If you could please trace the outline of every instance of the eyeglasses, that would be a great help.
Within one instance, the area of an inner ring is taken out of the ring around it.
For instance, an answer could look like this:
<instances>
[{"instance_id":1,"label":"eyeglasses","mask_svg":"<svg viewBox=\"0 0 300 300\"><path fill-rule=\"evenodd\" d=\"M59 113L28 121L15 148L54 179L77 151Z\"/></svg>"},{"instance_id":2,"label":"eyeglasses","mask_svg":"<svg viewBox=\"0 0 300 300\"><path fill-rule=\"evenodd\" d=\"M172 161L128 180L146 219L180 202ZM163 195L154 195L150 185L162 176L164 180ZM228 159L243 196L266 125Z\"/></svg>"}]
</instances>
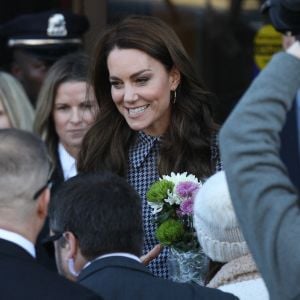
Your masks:
<instances>
[{"instance_id":1,"label":"eyeglasses","mask_svg":"<svg viewBox=\"0 0 300 300\"><path fill-rule=\"evenodd\" d=\"M63 237L67 234L68 230L64 231L65 232L59 231L58 231L51 229L52 234L47 237L46 236L43 240L42 238L42 244L50 244L58 240L62 237ZM76 233L72 232L76 239L78 239L78 237Z\"/></svg>"},{"instance_id":2,"label":"eyeglasses","mask_svg":"<svg viewBox=\"0 0 300 300\"><path fill-rule=\"evenodd\" d=\"M35 200L41 195L43 191L47 188L51 189L52 185L52 183L51 179L48 179L47 183L44 185L34 194L33 199L34 200Z\"/></svg>"},{"instance_id":3,"label":"eyeglasses","mask_svg":"<svg viewBox=\"0 0 300 300\"><path fill-rule=\"evenodd\" d=\"M54 231L52 229L53 234L48 236L49 237L44 238L42 241L43 244L48 244L58 240L63 236L64 232Z\"/></svg>"}]
</instances>

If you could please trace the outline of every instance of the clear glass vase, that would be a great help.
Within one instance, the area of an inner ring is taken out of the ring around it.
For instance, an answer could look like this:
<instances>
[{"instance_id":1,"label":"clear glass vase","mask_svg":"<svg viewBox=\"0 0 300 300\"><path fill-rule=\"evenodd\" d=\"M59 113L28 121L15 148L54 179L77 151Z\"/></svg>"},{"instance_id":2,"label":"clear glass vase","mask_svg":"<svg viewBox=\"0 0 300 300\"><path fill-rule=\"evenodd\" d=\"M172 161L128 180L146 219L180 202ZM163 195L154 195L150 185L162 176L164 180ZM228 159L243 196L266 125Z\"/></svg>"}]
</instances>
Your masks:
<instances>
[{"instance_id":1,"label":"clear glass vase","mask_svg":"<svg viewBox=\"0 0 300 300\"><path fill-rule=\"evenodd\" d=\"M208 260L207 256L203 253L201 248L196 250L185 251L181 251L174 248L170 246L168 259L169 275L170 279L176 282L195 282L200 285L204 285L204 278L207 271L208 265Z\"/></svg>"}]
</instances>

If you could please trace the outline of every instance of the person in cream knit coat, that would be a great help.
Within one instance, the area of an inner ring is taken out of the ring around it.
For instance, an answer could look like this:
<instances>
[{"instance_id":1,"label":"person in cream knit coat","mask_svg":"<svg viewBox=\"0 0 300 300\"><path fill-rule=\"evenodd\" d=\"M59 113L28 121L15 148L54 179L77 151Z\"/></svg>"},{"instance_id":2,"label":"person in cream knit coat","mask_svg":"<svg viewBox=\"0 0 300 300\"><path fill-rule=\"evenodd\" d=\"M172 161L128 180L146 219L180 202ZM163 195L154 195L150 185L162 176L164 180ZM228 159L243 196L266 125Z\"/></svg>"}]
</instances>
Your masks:
<instances>
[{"instance_id":1,"label":"person in cream knit coat","mask_svg":"<svg viewBox=\"0 0 300 300\"><path fill-rule=\"evenodd\" d=\"M242 300L265 300L269 299L268 293L264 282L260 274L244 239L233 209L224 171L221 171L208 178L196 196L194 207L194 225L199 241L204 253L215 263L220 263L220 267L208 283L207 287L217 288L233 294L237 296Z\"/></svg>"}]
</instances>

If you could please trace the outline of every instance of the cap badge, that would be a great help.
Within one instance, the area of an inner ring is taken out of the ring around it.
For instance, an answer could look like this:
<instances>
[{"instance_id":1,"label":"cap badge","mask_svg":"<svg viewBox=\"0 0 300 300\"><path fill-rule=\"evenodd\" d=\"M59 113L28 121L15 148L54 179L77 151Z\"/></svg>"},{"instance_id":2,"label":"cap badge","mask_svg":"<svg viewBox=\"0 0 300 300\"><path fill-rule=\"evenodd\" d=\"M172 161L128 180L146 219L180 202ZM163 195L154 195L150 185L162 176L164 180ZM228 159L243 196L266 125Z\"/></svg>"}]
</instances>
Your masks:
<instances>
[{"instance_id":1,"label":"cap badge","mask_svg":"<svg viewBox=\"0 0 300 300\"><path fill-rule=\"evenodd\" d=\"M48 20L47 36L57 36L62 37L67 35L67 32L65 19L63 15L61 14L53 14Z\"/></svg>"}]
</instances>

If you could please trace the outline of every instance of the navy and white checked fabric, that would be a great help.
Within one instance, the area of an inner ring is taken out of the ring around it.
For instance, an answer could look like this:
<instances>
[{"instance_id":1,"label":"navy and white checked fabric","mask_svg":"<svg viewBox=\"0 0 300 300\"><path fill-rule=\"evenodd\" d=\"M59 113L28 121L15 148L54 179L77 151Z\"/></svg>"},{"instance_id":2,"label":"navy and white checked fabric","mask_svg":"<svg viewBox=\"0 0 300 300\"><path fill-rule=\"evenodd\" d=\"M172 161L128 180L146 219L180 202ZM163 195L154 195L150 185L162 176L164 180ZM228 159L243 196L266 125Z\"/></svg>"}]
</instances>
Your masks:
<instances>
[{"instance_id":1,"label":"navy and white checked fabric","mask_svg":"<svg viewBox=\"0 0 300 300\"><path fill-rule=\"evenodd\" d=\"M136 142L129 150L129 158L128 181L136 190L139 194L142 200L144 229L144 245L143 254L148 253L158 242L155 237L156 226L154 224L152 210L148 204L146 198L146 192L151 184L159 179L157 164L157 160L159 151L159 138L150 136L148 136L142 132L139 132ZM157 259L153 260L148 266L149 270L156 276L164 278L168 278L167 257L169 249L165 248Z\"/></svg>"},{"instance_id":2,"label":"navy and white checked fabric","mask_svg":"<svg viewBox=\"0 0 300 300\"><path fill-rule=\"evenodd\" d=\"M144 234L144 245L143 254L148 253L158 242L155 236L156 227L154 224L152 210L148 204L146 198L146 193L150 185L159 179L159 175L158 171L157 162L159 154L159 138L146 135L143 132L139 132L137 138L136 143L130 147L129 152L128 174L127 175L128 181L135 189L141 197L143 210ZM159 257L151 262L148 266L149 270L157 277L168 278L168 273L167 260L169 249L165 247ZM215 136L212 142L212 158L216 164L216 171L222 169L222 165L219 158L219 153L217 145L217 139Z\"/></svg>"}]
</instances>

